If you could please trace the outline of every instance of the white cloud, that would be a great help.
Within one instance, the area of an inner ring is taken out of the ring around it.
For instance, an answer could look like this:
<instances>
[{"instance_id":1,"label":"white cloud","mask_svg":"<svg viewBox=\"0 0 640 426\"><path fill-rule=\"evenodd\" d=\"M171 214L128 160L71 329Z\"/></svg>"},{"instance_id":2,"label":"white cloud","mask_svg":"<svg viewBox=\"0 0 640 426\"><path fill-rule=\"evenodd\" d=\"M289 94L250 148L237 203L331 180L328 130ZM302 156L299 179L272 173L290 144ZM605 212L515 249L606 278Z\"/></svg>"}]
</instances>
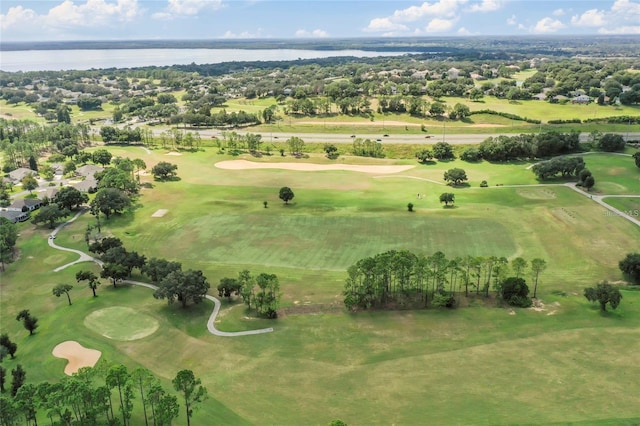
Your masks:
<instances>
[{"instance_id":1,"label":"white cloud","mask_svg":"<svg viewBox=\"0 0 640 426\"><path fill-rule=\"evenodd\" d=\"M503 4L503 0L482 0L482 2L478 4L474 4L468 9L472 12L489 12L499 10Z\"/></svg>"},{"instance_id":2,"label":"white cloud","mask_svg":"<svg viewBox=\"0 0 640 426\"><path fill-rule=\"evenodd\" d=\"M383 31L387 32L396 31L406 31L409 29L404 25L392 22L390 18L376 18L371 20L369 24L365 29L365 31L372 32L376 32Z\"/></svg>"},{"instance_id":3,"label":"white cloud","mask_svg":"<svg viewBox=\"0 0 640 426\"><path fill-rule=\"evenodd\" d=\"M23 25L32 25L29 23L35 23L39 18L34 10L30 9L26 9L22 6L10 7L6 14L0 14L0 29L6 30L12 27L19 27Z\"/></svg>"},{"instance_id":4,"label":"white cloud","mask_svg":"<svg viewBox=\"0 0 640 426\"><path fill-rule=\"evenodd\" d=\"M565 15L565 11L561 8L553 11L552 14L554 16L561 16Z\"/></svg>"},{"instance_id":5,"label":"white cloud","mask_svg":"<svg viewBox=\"0 0 640 426\"><path fill-rule=\"evenodd\" d=\"M395 34L412 31L419 33L422 31L416 28L412 30L405 24L418 21L423 21L433 18L427 25L425 29L434 28L433 32L441 30L434 29L447 26L441 21L456 20L460 6L466 4L468 0L439 0L433 3L425 2L417 6L413 6L403 9L396 10L390 15L386 17L380 17L372 19L364 30L367 32L383 32L387 35L391 33ZM492 3L498 0L483 0Z\"/></svg>"},{"instance_id":6,"label":"white cloud","mask_svg":"<svg viewBox=\"0 0 640 426\"><path fill-rule=\"evenodd\" d=\"M307 38L321 38L328 37L328 33L326 31L318 29L314 30L310 32L306 30L302 29L295 31L295 35L296 37Z\"/></svg>"},{"instance_id":7,"label":"white cloud","mask_svg":"<svg viewBox=\"0 0 640 426\"><path fill-rule=\"evenodd\" d=\"M552 18L546 17L536 23L533 29L533 32L538 33L553 33L565 28L564 24L558 20Z\"/></svg>"},{"instance_id":8,"label":"white cloud","mask_svg":"<svg viewBox=\"0 0 640 426\"><path fill-rule=\"evenodd\" d=\"M598 27L602 26L606 24L605 13L604 11L600 11L596 9L592 9L585 12L581 16L576 15L571 18L571 24L577 26Z\"/></svg>"},{"instance_id":9,"label":"white cloud","mask_svg":"<svg viewBox=\"0 0 640 426\"><path fill-rule=\"evenodd\" d=\"M454 21L445 19L436 18L431 20L425 29L427 33L441 32L445 32L451 29L454 25Z\"/></svg>"},{"instance_id":10,"label":"white cloud","mask_svg":"<svg viewBox=\"0 0 640 426\"><path fill-rule=\"evenodd\" d=\"M89 0L78 5L72 0L66 0L47 11L47 15L38 15L33 9L26 9L20 6L10 8L6 15L0 15L0 27L4 30L15 27L17 31L22 31L22 26L26 26L31 29L37 28L42 32L46 32L52 29L63 28L80 28L109 26L119 22L130 22L142 14L138 4L137 0L118 0L114 1L102 0Z\"/></svg>"},{"instance_id":11,"label":"white cloud","mask_svg":"<svg viewBox=\"0 0 640 426\"><path fill-rule=\"evenodd\" d=\"M630 15L637 17L640 17L640 2L633 2L629 0L616 0L612 6L611 11L615 13L620 13Z\"/></svg>"},{"instance_id":12,"label":"white cloud","mask_svg":"<svg viewBox=\"0 0 640 426\"><path fill-rule=\"evenodd\" d=\"M461 27L457 30L457 34L460 35L472 35L472 33L464 27Z\"/></svg>"},{"instance_id":13,"label":"white cloud","mask_svg":"<svg viewBox=\"0 0 640 426\"><path fill-rule=\"evenodd\" d=\"M512 16L508 18L506 22L508 26L513 26L517 24L517 20L516 15L512 15Z\"/></svg>"},{"instance_id":14,"label":"white cloud","mask_svg":"<svg viewBox=\"0 0 640 426\"><path fill-rule=\"evenodd\" d=\"M223 0L168 0L167 7L162 11L153 14L151 18L163 20L172 19L181 16L195 16L206 10L213 11L218 10L224 7L222 1Z\"/></svg>"}]
</instances>

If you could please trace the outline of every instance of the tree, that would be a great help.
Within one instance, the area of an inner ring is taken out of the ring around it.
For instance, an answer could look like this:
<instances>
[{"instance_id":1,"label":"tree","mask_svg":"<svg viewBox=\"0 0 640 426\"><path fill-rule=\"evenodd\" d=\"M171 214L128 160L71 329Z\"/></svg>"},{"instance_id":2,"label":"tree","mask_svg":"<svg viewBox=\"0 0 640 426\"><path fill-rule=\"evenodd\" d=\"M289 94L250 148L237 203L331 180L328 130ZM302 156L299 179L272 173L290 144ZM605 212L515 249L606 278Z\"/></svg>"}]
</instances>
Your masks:
<instances>
[{"instance_id":1,"label":"tree","mask_svg":"<svg viewBox=\"0 0 640 426\"><path fill-rule=\"evenodd\" d=\"M241 284L237 279L225 277L220 279L220 282L217 287L219 297L227 297L230 302L232 295L239 295L242 287L242 282Z\"/></svg>"},{"instance_id":2,"label":"tree","mask_svg":"<svg viewBox=\"0 0 640 426\"><path fill-rule=\"evenodd\" d=\"M448 208L449 203L451 203L453 204L455 200L455 195L452 193L442 193L439 198L439 200L442 204L443 203L443 201Z\"/></svg>"},{"instance_id":3,"label":"tree","mask_svg":"<svg viewBox=\"0 0 640 426\"><path fill-rule=\"evenodd\" d=\"M106 166L110 164L112 157L112 155L108 150L104 149L99 149L95 151L94 151L92 155L92 161L97 164L99 164L103 166Z\"/></svg>"},{"instance_id":4,"label":"tree","mask_svg":"<svg viewBox=\"0 0 640 426\"><path fill-rule=\"evenodd\" d=\"M97 287L101 284L98 278L93 272L89 271L78 271L76 274L76 280L79 284L82 281L88 281L88 286L92 291L94 297L97 297L96 292Z\"/></svg>"},{"instance_id":5,"label":"tree","mask_svg":"<svg viewBox=\"0 0 640 426\"><path fill-rule=\"evenodd\" d=\"M17 350L17 345L16 343L11 341L8 335L9 334L3 333L5 334L0 335L0 346L4 347L9 355L10 355L13 360L15 358L15 354Z\"/></svg>"},{"instance_id":6,"label":"tree","mask_svg":"<svg viewBox=\"0 0 640 426\"><path fill-rule=\"evenodd\" d=\"M155 165L152 169L152 173L155 179L162 180L167 180L173 178L177 175L177 170L178 166L167 162L162 161Z\"/></svg>"},{"instance_id":7,"label":"tree","mask_svg":"<svg viewBox=\"0 0 640 426\"><path fill-rule=\"evenodd\" d=\"M622 298L622 296L618 288L613 286L605 281L605 282L599 284L595 287L589 287L584 289L584 295L590 302L598 302L600 305L601 312L606 312L606 305L608 304L615 310L618 306Z\"/></svg>"},{"instance_id":8,"label":"tree","mask_svg":"<svg viewBox=\"0 0 640 426\"><path fill-rule=\"evenodd\" d=\"M439 160L455 159L455 156L453 148L451 144L444 142L438 142L433 145L433 156Z\"/></svg>"},{"instance_id":9,"label":"tree","mask_svg":"<svg viewBox=\"0 0 640 426\"><path fill-rule=\"evenodd\" d=\"M434 157L433 152L429 149L423 149L415 154L419 162L424 163L430 162Z\"/></svg>"},{"instance_id":10,"label":"tree","mask_svg":"<svg viewBox=\"0 0 640 426\"><path fill-rule=\"evenodd\" d=\"M12 397L15 397L19 389L23 386L26 381L26 373L20 364L18 364L15 369L11 370L12 377L11 394Z\"/></svg>"},{"instance_id":11,"label":"tree","mask_svg":"<svg viewBox=\"0 0 640 426\"><path fill-rule=\"evenodd\" d=\"M97 192L95 197L91 203L92 211L98 211L103 213L108 220L113 213L122 213L123 211L131 206L131 199L126 193L116 188L102 188Z\"/></svg>"},{"instance_id":12,"label":"tree","mask_svg":"<svg viewBox=\"0 0 640 426\"><path fill-rule=\"evenodd\" d=\"M523 275L523 273L527 266L527 262L524 258L520 257L515 257L511 262L511 266L514 272L516 277L519 278Z\"/></svg>"},{"instance_id":13,"label":"tree","mask_svg":"<svg viewBox=\"0 0 640 426\"><path fill-rule=\"evenodd\" d=\"M619 269L625 274L629 277L634 284L640 284L640 253L628 253L624 259L619 262Z\"/></svg>"},{"instance_id":14,"label":"tree","mask_svg":"<svg viewBox=\"0 0 640 426\"><path fill-rule=\"evenodd\" d=\"M73 289L73 286L69 284L58 284L53 288L52 292L54 296L59 297L63 294L66 294L68 301L69 305L72 305L69 292Z\"/></svg>"},{"instance_id":15,"label":"tree","mask_svg":"<svg viewBox=\"0 0 640 426\"><path fill-rule=\"evenodd\" d=\"M255 280L259 288L257 293L255 294L253 303L259 315L269 318L277 318L277 309L280 298L279 287L279 280L275 274L260 273Z\"/></svg>"},{"instance_id":16,"label":"tree","mask_svg":"<svg viewBox=\"0 0 640 426\"><path fill-rule=\"evenodd\" d=\"M39 404L39 401L37 401L36 386L25 382L17 391L14 398L14 402L19 411L23 414L27 424L31 424L31 420L37 426L37 408Z\"/></svg>"},{"instance_id":17,"label":"tree","mask_svg":"<svg viewBox=\"0 0 640 426\"><path fill-rule=\"evenodd\" d=\"M6 371L0 364L0 393L4 393L6 389L5 390L6 375ZM4 418L1 413L0 411L0 418ZM3 402L1 401L0 401L1 404Z\"/></svg>"},{"instance_id":18,"label":"tree","mask_svg":"<svg viewBox=\"0 0 640 426\"><path fill-rule=\"evenodd\" d=\"M57 106L56 111L56 118L59 123L71 123L70 113L71 109L67 105L61 104Z\"/></svg>"},{"instance_id":19,"label":"tree","mask_svg":"<svg viewBox=\"0 0 640 426\"><path fill-rule=\"evenodd\" d=\"M587 190L588 192L595 184L595 180L593 176L591 175L586 177L583 183L583 185Z\"/></svg>"},{"instance_id":20,"label":"tree","mask_svg":"<svg viewBox=\"0 0 640 426\"><path fill-rule=\"evenodd\" d=\"M287 205L289 201L293 199L295 195L291 189L292 188L286 187L282 187L279 192L279 198L285 202Z\"/></svg>"},{"instance_id":21,"label":"tree","mask_svg":"<svg viewBox=\"0 0 640 426\"><path fill-rule=\"evenodd\" d=\"M189 302L196 304L201 302L205 297L210 286L202 272L198 270L190 270L184 271L178 270L170 273L160 281L158 289L154 292L153 296L158 299L167 299L169 304L173 303L177 300L181 302L183 308L186 308Z\"/></svg>"},{"instance_id":22,"label":"tree","mask_svg":"<svg viewBox=\"0 0 640 426\"><path fill-rule=\"evenodd\" d=\"M172 381L175 390L180 393L184 400L187 419L187 425L190 426L190 422L193 412L197 405L205 400L207 395L207 389L201 385L201 380L195 378L194 373L190 370L185 369L178 372L176 376Z\"/></svg>"},{"instance_id":23,"label":"tree","mask_svg":"<svg viewBox=\"0 0 640 426\"><path fill-rule=\"evenodd\" d=\"M0 271L4 271L5 263L9 262L13 259L13 255L18 236L17 225L5 217L0 217Z\"/></svg>"},{"instance_id":24,"label":"tree","mask_svg":"<svg viewBox=\"0 0 640 426\"><path fill-rule=\"evenodd\" d=\"M87 194L81 192L77 189L69 186L61 188L59 192L55 194L53 201L61 208L65 208L69 210L73 210L83 204L88 202L89 198Z\"/></svg>"},{"instance_id":25,"label":"tree","mask_svg":"<svg viewBox=\"0 0 640 426\"><path fill-rule=\"evenodd\" d=\"M464 170L459 168L453 168L445 171L444 175L444 179L448 184L453 185L458 185L465 181L469 180L468 179Z\"/></svg>"},{"instance_id":26,"label":"tree","mask_svg":"<svg viewBox=\"0 0 640 426\"><path fill-rule=\"evenodd\" d=\"M338 148L333 144L327 144L329 143L325 144L323 149L326 154L327 158L331 159L335 159L339 157Z\"/></svg>"},{"instance_id":27,"label":"tree","mask_svg":"<svg viewBox=\"0 0 640 426\"><path fill-rule=\"evenodd\" d=\"M115 263L105 263L99 275L103 278L111 279L114 289L116 286L116 282L125 279L129 277L129 272L128 268L124 265Z\"/></svg>"},{"instance_id":28,"label":"tree","mask_svg":"<svg viewBox=\"0 0 640 426\"><path fill-rule=\"evenodd\" d=\"M634 158L635 164L639 169L640 167L640 151L634 153L632 157Z\"/></svg>"},{"instance_id":29,"label":"tree","mask_svg":"<svg viewBox=\"0 0 640 426\"><path fill-rule=\"evenodd\" d=\"M33 175L34 174L27 174L21 181L21 183L24 190L28 190L31 194L34 189L38 188L38 183L36 179Z\"/></svg>"},{"instance_id":30,"label":"tree","mask_svg":"<svg viewBox=\"0 0 640 426\"><path fill-rule=\"evenodd\" d=\"M133 397L132 387L129 373L124 365L117 365L110 368L109 369L105 379L107 386L111 389L117 387L120 401L120 408L123 418L123 423L125 426L129 424L130 419L133 407L132 401Z\"/></svg>"},{"instance_id":31,"label":"tree","mask_svg":"<svg viewBox=\"0 0 640 426\"><path fill-rule=\"evenodd\" d=\"M531 306L531 301L528 297L529 289L524 279L517 277L508 277L500 284L500 293L503 300L510 305L521 307L527 307Z\"/></svg>"},{"instance_id":32,"label":"tree","mask_svg":"<svg viewBox=\"0 0 640 426\"><path fill-rule=\"evenodd\" d=\"M38 326L38 319L30 314L29 310L21 310L16 317L17 321L23 320L23 326L29 331L30 335L33 335Z\"/></svg>"},{"instance_id":33,"label":"tree","mask_svg":"<svg viewBox=\"0 0 640 426\"><path fill-rule=\"evenodd\" d=\"M300 154L303 152L305 144L304 140L296 136L292 136L287 140L287 144L289 148L290 153L295 155L296 154Z\"/></svg>"},{"instance_id":34,"label":"tree","mask_svg":"<svg viewBox=\"0 0 640 426\"><path fill-rule=\"evenodd\" d=\"M624 139L621 135L608 133L601 136L597 142L596 148L602 151L610 152L619 151L623 150L626 144Z\"/></svg>"},{"instance_id":35,"label":"tree","mask_svg":"<svg viewBox=\"0 0 640 426\"><path fill-rule=\"evenodd\" d=\"M407 204L407 208L409 212L413 212L413 210L414 204L410 202L410 203Z\"/></svg>"},{"instance_id":36,"label":"tree","mask_svg":"<svg viewBox=\"0 0 640 426\"><path fill-rule=\"evenodd\" d=\"M254 280L251 275L250 271L245 269L239 272L238 277L238 281L241 285L240 293L242 297L244 302L250 310L253 301L254 295Z\"/></svg>"},{"instance_id":37,"label":"tree","mask_svg":"<svg viewBox=\"0 0 640 426\"><path fill-rule=\"evenodd\" d=\"M539 279L539 275L546 269L547 265L545 260L538 258L536 258L531 261L531 268L534 281L534 287L533 298L536 298L537 290Z\"/></svg>"},{"instance_id":38,"label":"tree","mask_svg":"<svg viewBox=\"0 0 640 426\"><path fill-rule=\"evenodd\" d=\"M159 282L162 278L167 276L168 274L172 272L181 270L182 266L180 262L172 262L164 259L152 258L147 262L146 262L141 271L144 274L150 278L152 282Z\"/></svg>"},{"instance_id":39,"label":"tree","mask_svg":"<svg viewBox=\"0 0 640 426\"><path fill-rule=\"evenodd\" d=\"M46 206L41 207L38 212L33 218L32 223L36 225L43 223L48 225L49 229L54 229L55 225L57 221L66 217L70 215L71 212L67 209L62 207L55 203L53 203Z\"/></svg>"},{"instance_id":40,"label":"tree","mask_svg":"<svg viewBox=\"0 0 640 426\"><path fill-rule=\"evenodd\" d=\"M132 160L134 166L136 170L136 175L138 183L140 183L140 171L142 170L146 170L147 166L145 162L141 159L140 158L136 158Z\"/></svg>"}]
</instances>

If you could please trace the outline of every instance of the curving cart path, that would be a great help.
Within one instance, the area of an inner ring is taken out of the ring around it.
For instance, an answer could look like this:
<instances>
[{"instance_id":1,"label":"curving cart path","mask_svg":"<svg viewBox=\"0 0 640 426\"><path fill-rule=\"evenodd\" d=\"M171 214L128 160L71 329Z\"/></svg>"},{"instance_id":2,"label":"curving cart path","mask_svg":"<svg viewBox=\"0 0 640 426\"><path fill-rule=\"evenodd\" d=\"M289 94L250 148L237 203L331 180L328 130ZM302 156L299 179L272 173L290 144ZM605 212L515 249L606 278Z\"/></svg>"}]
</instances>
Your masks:
<instances>
[{"instance_id":1,"label":"curving cart path","mask_svg":"<svg viewBox=\"0 0 640 426\"><path fill-rule=\"evenodd\" d=\"M82 209L71 219L55 228L49 236L48 241L49 246L55 249L74 253L80 255L79 259L61 266L54 269L54 273L74 265L83 262L94 262L101 266L104 265L102 261L87 254L81 251L60 246L55 243L55 238L60 231L68 224L73 222L81 215L87 211L87 209ZM273 328L268 328L235 332L227 332L216 329L215 324L215 320L221 308L221 301L218 299L208 294L204 297L214 303L214 308L207 322L207 328L210 333L217 336L226 337L232 337L261 334L266 333L273 332ZM121 282L128 284L149 288L155 291L158 287L152 284L130 280L122 280Z\"/></svg>"}]
</instances>

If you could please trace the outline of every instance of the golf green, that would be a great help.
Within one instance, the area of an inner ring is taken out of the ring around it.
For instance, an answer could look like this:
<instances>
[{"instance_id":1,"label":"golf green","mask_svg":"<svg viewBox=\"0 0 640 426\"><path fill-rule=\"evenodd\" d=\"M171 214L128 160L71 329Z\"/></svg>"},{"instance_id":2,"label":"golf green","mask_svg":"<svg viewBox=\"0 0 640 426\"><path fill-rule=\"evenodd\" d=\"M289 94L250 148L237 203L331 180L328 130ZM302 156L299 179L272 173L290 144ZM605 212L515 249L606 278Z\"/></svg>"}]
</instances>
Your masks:
<instances>
[{"instance_id":1,"label":"golf green","mask_svg":"<svg viewBox=\"0 0 640 426\"><path fill-rule=\"evenodd\" d=\"M152 334L158 329L159 325L157 321L152 317L127 307L115 306L94 311L85 318L84 323L87 328L110 339L124 341L130 341L140 339L148 336Z\"/></svg>"}]
</instances>

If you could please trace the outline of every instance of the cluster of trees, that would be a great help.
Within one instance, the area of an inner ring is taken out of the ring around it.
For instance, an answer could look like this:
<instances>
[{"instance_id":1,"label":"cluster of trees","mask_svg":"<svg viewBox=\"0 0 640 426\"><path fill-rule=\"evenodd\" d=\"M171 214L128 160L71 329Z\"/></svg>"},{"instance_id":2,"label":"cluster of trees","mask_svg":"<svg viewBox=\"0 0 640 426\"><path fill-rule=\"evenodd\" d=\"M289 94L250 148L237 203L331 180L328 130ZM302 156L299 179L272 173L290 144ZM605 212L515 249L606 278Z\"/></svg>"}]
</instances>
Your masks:
<instances>
[{"instance_id":1,"label":"cluster of trees","mask_svg":"<svg viewBox=\"0 0 640 426\"><path fill-rule=\"evenodd\" d=\"M539 180L544 180L556 177L559 173L563 178L570 177L578 177L580 173L585 167L585 163L583 157L577 156L579 157L557 157L550 160L540 162L533 165L532 170L533 172Z\"/></svg>"},{"instance_id":2,"label":"cluster of trees","mask_svg":"<svg viewBox=\"0 0 640 426\"><path fill-rule=\"evenodd\" d=\"M102 126L100 130L100 136L105 143L115 142L128 144L133 143L145 141L145 137L151 136L140 127L132 128L130 127L120 128L109 126Z\"/></svg>"},{"instance_id":3,"label":"cluster of trees","mask_svg":"<svg viewBox=\"0 0 640 426\"><path fill-rule=\"evenodd\" d=\"M255 309L259 316L270 318L277 318L277 311L281 296L278 277L274 274L262 273L254 277L248 270L239 271L238 278L223 277L217 287L218 293L220 297L225 297L231 300L232 296L241 296L248 309Z\"/></svg>"},{"instance_id":4,"label":"cluster of trees","mask_svg":"<svg viewBox=\"0 0 640 426\"><path fill-rule=\"evenodd\" d=\"M578 174L578 181L575 186L580 186L586 188L589 192L591 189L595 184L595 179L591 172L588 169L584 168Z\"/></svg>"},{"instance_id":5,"label":"cluster of trees","mask_svg":"<svg viewBox=\"0 0 640 426\"><path fill-rule=\"evenodd\" d=\"M605 281L594 287L589 287L584 289L584 297L591 302L595 302L599 303L601 312L605 312L607 304L611 306L611 308L615 310L619 305L622 299L622 295L617 287L613 286Z\"/></svg>"},{"instance_id":6,"label":"cluster of trees","mask_svg":"<svg viewBox=\"0 0 640 426\"><path fill-rule=\"evenodd\" d=\"M461 154L461 158L466 161L478 161L481 159L498 162L502 161L530 159L547 157L575 152L579 150L579 132L562 133L558 132L546 132L537 134L522 134L515 136L504 136L490 137L486 139L476 148L469 148Z\"/></svg>"},{"instance_id":7,"label":"cluster of trees","mask_svg":"<svg viewBox=\"0 0 640 426\"><path fill-rule=\"evenodd\" d=\"M51 424L114 424L131 425L135 408L141 411L146 426L170 426L180 413L178 395L183 402L188 426L194 411L207 397L207 390L191 370L180 370L172 381L173 388L178 396L163 388L159 379L149 369L137 368L131 371L123 364L113 364L103 361L94 367L85 367L55 383L43 382L36 384L27 383L25 371L19 363L11 372L12 380L9 394L4 396L5 378L5 370L0 366L0 383L3 394L0 398L0 418L4 426L18 424L21 418L27 423L36 425L39 413L45 413ZM140 404L133 404L137 399Z\"/></svg>"},{"instance_id":8,"label":"cluster of trees","mask_svg":"<svg viewBox=\"0 0 640 426\"><path fill-rule=\"evenodd\" d=\"M438 142L433 145L431 149L427 148L419 151L415 154L416 158L422 163L426 163L430 162L434 158L435 158L441 161L444 160L451 160L456 158L454 148L451 144L444 142Z\"/></svg>"},{"instance_id":9,"label":"cluster of trees","mask_svg":"<svg viewBox=\"0 0 640 426\"><path fill-rule=\"evenodd\" d=\"M356 138L352 144L352 151L353 155L366 157L381 158L385 157L384 149L382 143L368 139Z\"/></svg>"},{"instance_id":10,"label":"cluster of trees","mask_svg":"<svg viewBox=\"0 0 640 426\"><path fill-rule=\"evenodd\" d=\"M418 255L408 251L397 251L393 250L359 260L347 270L348 275L343 292L345 305L349 310L391 308L452 307L456 305L456 296L461 295L463 288L465 296L469 296L469 289L475 289L477 295L481 292L487 297L492 286L505 302L521 306L531 302L523 293L528 293L528 288L524 282L524 276L529 273L534 283L534 298L536 295L539 277L546 267L546 262L542 259L533 259L530 263L519 257L510 262L504 257L491 256L481 257L468 256L449 259L441 252L437 252L430 256Z\"/></svg>"}]
</instances>

